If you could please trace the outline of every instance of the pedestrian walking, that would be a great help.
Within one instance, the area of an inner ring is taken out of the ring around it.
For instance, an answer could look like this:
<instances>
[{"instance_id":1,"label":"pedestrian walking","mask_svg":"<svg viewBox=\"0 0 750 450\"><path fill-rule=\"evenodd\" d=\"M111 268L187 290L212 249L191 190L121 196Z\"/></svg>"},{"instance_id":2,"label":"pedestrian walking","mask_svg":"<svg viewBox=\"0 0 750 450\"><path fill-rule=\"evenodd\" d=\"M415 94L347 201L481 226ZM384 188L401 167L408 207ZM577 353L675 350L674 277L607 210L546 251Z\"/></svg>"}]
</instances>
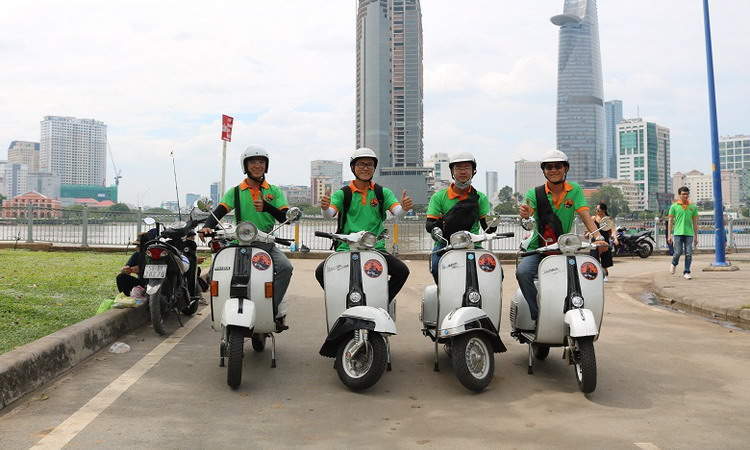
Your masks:
<instances>
[{"instance_id":1,"label":"pedestrian walking","mask_svg":"<svg viewBox=\"0 0 750 450\"><path fill-rule=\"evenodd\" d=\"M616 233L612 234L612 230L615 229L614 220L608 216L607 205L604 203L599 203L596 208L594 217L592 218L597 228L601 228L601 223L604 218L609 218L613 224L612 229L606 231L604 230L600 230L603 240L607 242L612 238L615 246L619 246L619 241ZM613 258L612 247L610 246L606 251L602 252L598 250L591 250L590 255L599 261L604 270L604 276L603 281L607 282L609 274L608 268L613 266Z\"/></svg>"},{"instance_id":2,"label":"pedestrian walking","mask_svg":"<svg viewBox=\"0 0 750 450\"><path fill-rule=\"evenodd\" d=\"M681 255L685 254L683 277L688 280L692 279L691 272L692 253L694 248L697 247L697 229L698 211L696 205L689 202L689 188L684 186L678 189L678 201L672 204L669 210L668 217L668 233L667 242L673 244L674 248L674 252L670 268L670 273L674 275Z\"/></svg>"}]
</instances>

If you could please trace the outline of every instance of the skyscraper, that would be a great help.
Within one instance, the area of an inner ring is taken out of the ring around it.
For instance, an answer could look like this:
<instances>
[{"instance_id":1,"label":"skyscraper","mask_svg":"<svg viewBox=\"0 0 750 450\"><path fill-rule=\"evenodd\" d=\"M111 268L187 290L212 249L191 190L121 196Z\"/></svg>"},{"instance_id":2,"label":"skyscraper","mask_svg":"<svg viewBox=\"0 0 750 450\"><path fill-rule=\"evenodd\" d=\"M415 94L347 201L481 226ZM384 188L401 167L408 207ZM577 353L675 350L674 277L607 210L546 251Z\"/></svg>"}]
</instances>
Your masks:
<instances>
[{"instance_id":1,"label":"skyscraper","mask_svg":"<svg viewBox=\"0 0 750 450\"><path fill-rule=\"evenodd\" d=\"M532 188L544 184L546 180L540 166L540 161L529 161L522 159L515 162L515 171L514 192L524 195Z\"/></svg>"},{"instance_id":2,"label":"skyscraper","mask_svg":"<svg viewBox=\"0 0 750 450\"><path fill-rule=\"evenodd\" d=\"M40 144L36 142L18 141L12 141L8 149L8 163L14 163L25 164L30 172L39 172L39 158Z\"/></svg>"},{"instance_id":3,"label":"skyscraper","mask_svg":"<svg viewBox=\"0 0 750 450\"><path fill-rule=\"evenodd\" d=\"M559 38L557 120L557 149L566 153L569 157L571 167L567 178L573 181L601 178L604 172L605 154L605 125L603 99L603 89L596 0L565 0L563 14L557 15L551 18L552 23L560 27Z\"/></svg>"},{"instance_id":4,"label":"skyscraper","mask_svg":"<svg viewBox=\"0 0 750 450\"><path fill-rule=\"evenodd\" d=\"M611 178L618 178L617 173L617 125L623 120L622 105L622 101L618 100L612 100L605 103L606 131L606 142L605 165L605 176Z\"/></svg>"},{"instance_id":5,"label":"skyscraper","mask_svg":"<svg viewBox=\"0 0 750 450\"><path fill-rule=\"evenodd\" d=\"M671 193L670 129L638 118L636 119L626 119L617 125L618 135L618 166L617 171L620 179L629 180L635 184L643 198L646 209L653 211L663 211L671 204L673 197Z\"/></svg>"},{"instance_id":6,"label":"skyscraper","mask_svg":"<svg viewBox=\"0 0 750 450\"><path fill-rule=\"evenodd\" d=\"M423 166L423 82L421 9L419 0L358 0L357 26L356 89L356 147L371 147L377 154L379 159L378 170L379 182L395 191L407 189L417 204L425 204L427 197L427 179L431 171Z\"/></svg>"},{"instance_id":7,"label":"skyscraper","mask_svg":"<svg viewBox=\"0 0 750 450\"><path fill-rule=\"evenodd\" d=\"M219 182L215 182L210 184L210 196L213 206L217 206L221 197L225 193L219 193Z\"/></svg>"},{"instance_id":8,"label":"skyscraper","mask_svg":"<svg viewBox=\"0 0 750 450\"><path fill-rule=\"evenodd\" d=\"M720 138L719 147L721 169L734 172L738 174L740 178L740 195L741 201L745 206L750 205L750 135L737 135L735 136L723 136Z\"/></svg>"},{"instance_id":9,"label":"skyscraper","mask_svg":"<svg viewBox=\"0 0 750 450\"><path fill-rule=\"evenodd\" d=\"M333 160L313 160L311 164L310 202L314 205L319 204L321 198L328 190L335 191L342 187L342 174L343 166L342 162Z\"/></svg>"},{"instance_id":10,"label":"skyscraper","mask_svg":"<svg viewBox=\"0 0 750 450\"><path fill-rule=\"evenodd\" d=\"M28 165L17 163L10 163L10 162L5 165L4 179L5 183L4 190L5 194L9 199L28 192Z\"/></svg>"},{"instance_id":11,"label":"skyscraper","mask_svg":"<svg viewBox=\"0 0 750 450\"><path fill-rule=\"evenodd\" d=\"M106 148L107 138L106 125L102 122L91 119L79 119L72 117L46 116L41 122L41 136L39 160L40 171L53 173L59 176L63 185L90 185L105 186L106 168Z\"/></svg>"},{"instance_id":12,"label":"skyscraper","mask_svg":"<svg viewBox=\"0 0 750 450\"><path fill-rule=\"evenodd\" d=\"M497 202L496 197L496 193L498 190L498 171L486 171L485 177L486 179L486 194L492 204L494 204Z\"/></svg>"}]
</instances>

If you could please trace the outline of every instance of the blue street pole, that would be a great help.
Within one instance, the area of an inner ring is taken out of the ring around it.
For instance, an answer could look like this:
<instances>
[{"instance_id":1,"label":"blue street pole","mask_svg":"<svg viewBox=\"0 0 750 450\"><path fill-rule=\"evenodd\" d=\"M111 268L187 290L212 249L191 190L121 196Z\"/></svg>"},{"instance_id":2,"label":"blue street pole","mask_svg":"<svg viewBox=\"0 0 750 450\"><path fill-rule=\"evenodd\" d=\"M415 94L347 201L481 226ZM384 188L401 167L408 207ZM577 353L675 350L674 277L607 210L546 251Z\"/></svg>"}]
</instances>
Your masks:
<instances>
[{"instance_id":1,"label":"blue street pole","mask_svg":"<svg viewBox=\"0 0 750 450\"><path fill-rule=\"evenodd\" d=\"M723 203L721 181L721 168L720 164L717 119L713 61L710 24L708 0L703 0L705 38L707 67L708 88L709 98L710 126L712 154L712 166L714 209L715 233L715 260L712 266L727 266L725 255L725 241L723 211ZM698 239L697 229L695 239Z\"/></svg>"}]
</instances>

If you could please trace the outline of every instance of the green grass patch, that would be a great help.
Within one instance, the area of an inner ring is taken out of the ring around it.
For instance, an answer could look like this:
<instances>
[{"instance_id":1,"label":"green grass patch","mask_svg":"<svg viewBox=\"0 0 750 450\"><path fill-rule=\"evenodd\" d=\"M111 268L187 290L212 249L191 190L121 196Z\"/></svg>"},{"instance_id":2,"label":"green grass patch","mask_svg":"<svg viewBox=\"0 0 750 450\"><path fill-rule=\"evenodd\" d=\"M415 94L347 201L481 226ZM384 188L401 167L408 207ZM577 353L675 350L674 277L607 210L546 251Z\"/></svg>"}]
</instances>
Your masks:
<instances>
[{"instance_id":1,"label":"green grass patch","mask_svg":"<svg viewBox=\"0 0 750 450\"><path fill-rule=\"evenodd\" d=\"M105 299L114 297L117 293L115 278L131 252L106 253L88 252L43 252L24 250L0 249L0 354L49 334L94 315L100 303Z\"/></svg>"}]
</instances>

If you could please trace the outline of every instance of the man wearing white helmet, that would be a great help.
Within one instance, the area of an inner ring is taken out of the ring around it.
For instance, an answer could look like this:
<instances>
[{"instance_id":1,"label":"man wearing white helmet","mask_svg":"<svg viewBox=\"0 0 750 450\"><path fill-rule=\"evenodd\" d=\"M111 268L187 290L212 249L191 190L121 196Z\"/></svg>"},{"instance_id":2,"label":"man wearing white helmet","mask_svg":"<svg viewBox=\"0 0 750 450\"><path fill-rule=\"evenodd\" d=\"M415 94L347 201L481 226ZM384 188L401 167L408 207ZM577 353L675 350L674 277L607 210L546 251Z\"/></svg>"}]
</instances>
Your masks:
<instances>
[{"instance_id":1,"label":"man wearing white helmet","mask_svg":"<svg viewBox=\"0 0 750 450\"><path fill-rule=\"evenodd\" d=\"M469 151L452 154L449 160L449 168L454 181L449 187L441 190L432 195L427 210L426 230L434 236L436 250L444 247L445 243L435 235L437 229L447 238L456 231L469 231L473 233L480 233L480 228L487 229L485 217L490 211L490 202L485 194L476 190L471 184L477 165L474 157ZM431 271L436 284L438 280L438 266L441 253L432 253L431 264ZM494 227L488 231L494 231Z\"/></svg>"},{"instance_id":2,"label":"man wearing white helmet","mask_svg":"<svg viewBox=\"0 0 750 450\"><path fill-rule=\"evenodd\" d=\"M258 146L250 146L240 155L240 161L243 172L248 176L240 184L227 190L214 212L215 217L220 219L234 209L236 222L249 221L256 225L258 229L264 232L270 232L277 221L281 223L286 221L285 211L289 208L283 191L276 186L269 184L265 178L269 165L269 156L266 150ZM284 297L290 281L293 268L287 257L273 244L254 244L269 253L273 261L274 272L273 291L273 299L278 331L282 331L288 328L285 323L287 307ZM204 227L199 233L203 239L203 233L209 232L218 224L212 215L206 221Z\"/></svg>"},{"instance_id":3,"label":"man wearing white helmet","mask_svg":"<svg viewBox=\"0 0 750 450\"><path fill-rule=\"evenodd\" d=\"M534 216L536 230L525 244L528 251L557 242L558 236L570 232L577 213L590 233L597 229L589 213L589 209L582 189L577 183L565 181L569 168L569 162L566 154L556 149L545 153L541 162L541 168L547 181L544 185L531 188L525 195L524 203L520 205L519 214L524 219ZM517 268L516 275L520 288L529 306L532 319L536 320L538 315L537 292L534 282L543 255L535 254L522 258ZM593 236L601 252L608 246L598 231ZM540 236L548 243L541 242Z\"/></svg>"},{"instance_id":4,"label":"man wearing white helmet","mask_svg":"<svg viewBox=\"0 0 750 450\"><path fill-rule=\"evenodd\" d=\"M374 183L373 178L378 162L377 154L371 149L364 147L354 151L350 158L350 168L355 177L348 185L332 194L328 193L321 198L320 206L325 217L338 217L337 233L347 234L362 231L368 231L379 237L384 230L384 224L387 209L396 217L400 217L413 208L413 200L403 191L400 203L391 190ZM407 280L409 273L408 267L396 257L386 252L384 240L379 240L375 247L384 257L388 266L389 280L389 301L393 300ZM324 287L323 272L323 261L316 269L316 278L322 287ZM345 243L340 243L336 249L338 251L347 251L350 247Z\"/></svg>"}]
</instances>

